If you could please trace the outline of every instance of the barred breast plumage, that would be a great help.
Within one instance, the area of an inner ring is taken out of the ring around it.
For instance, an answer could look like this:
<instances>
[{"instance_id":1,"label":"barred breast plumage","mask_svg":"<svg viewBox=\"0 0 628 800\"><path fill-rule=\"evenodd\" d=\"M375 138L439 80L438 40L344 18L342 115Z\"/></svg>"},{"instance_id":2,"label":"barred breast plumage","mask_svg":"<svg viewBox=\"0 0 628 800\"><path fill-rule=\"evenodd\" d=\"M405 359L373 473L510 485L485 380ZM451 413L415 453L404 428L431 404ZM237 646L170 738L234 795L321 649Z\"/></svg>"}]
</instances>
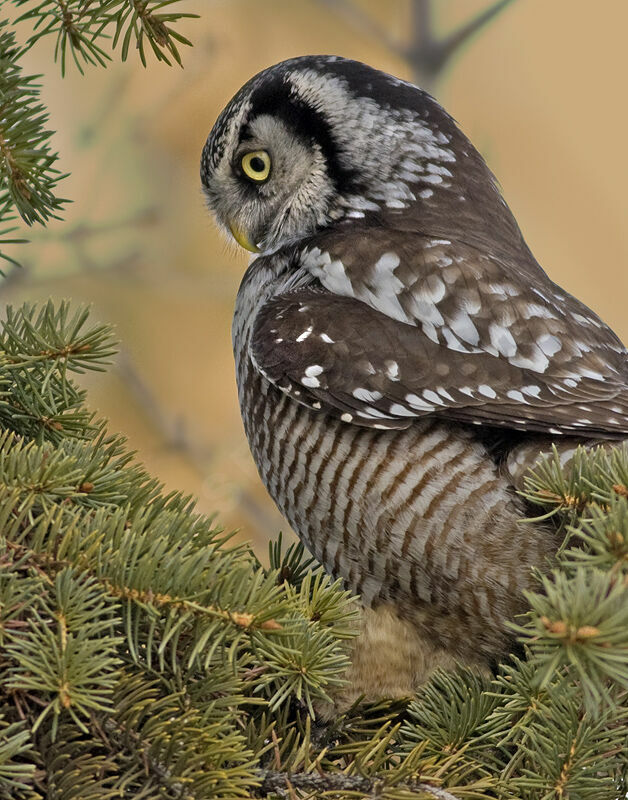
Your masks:
<instances>
[{"instance_id":1,"label":"barred breast plumage","mask_svg":"<svg viewBox=\"0 0 628 800\"><path fill-rule=\"evenodd\" d=\"M350 425L320 414L293 400L260 374L250 358L251 328L260 308L273 296L289 288L291 277L286 260L259 258L250 265L238 293L233 324L233 341L240 403L246 435L261 478L273 500L312 553L332 575L344 577L346 585L360 596L365 607L385 612L368 618L371 629L356 659L368 662L360 670L354 668L350 695L410 692L437 665L450 664L454 658L487 667L506 652L511 639L504 622L523 609L522 589L532 586L530 566L545 564L558 545L550 528L528 526L523 536L520 523L525 511L512 486L518 476L497 466L471 427L428 418L407 429L384 431ZM390 674L391 647L400 647L399 635L406 639L407 659ZM538 455L540 440L535 440L532 451Z\"/></svg>"},{"instance_id":2,"label":"barred breast plumage","mask_svg":"<svg viewBox=\"0 0 628 800\"><path fill-rule=\"evenodd\" d=\"M488 668L512 646L506 622L524 607L522 591L531 585L531 566L546 567L558 544L553 528L518 522L528 512L517 492L524 471L555 439L566 461L578 442L622 440L628 433L628 353L619 339L596 314L555 284L536 262L482 157L438 103L421 89L359 63L329 55L288 60L253 77L233 98L215 124L202 153L201 176L206 198L219 223L243 246L258 254L246 273L238 295L233 328L240 406L252 454L268 491L304 543L333 575L342 577L364 604L364 629L354 654L350 695L407 693L438 664L451 664L455 657Z\"/></svg>"}]
</instances>

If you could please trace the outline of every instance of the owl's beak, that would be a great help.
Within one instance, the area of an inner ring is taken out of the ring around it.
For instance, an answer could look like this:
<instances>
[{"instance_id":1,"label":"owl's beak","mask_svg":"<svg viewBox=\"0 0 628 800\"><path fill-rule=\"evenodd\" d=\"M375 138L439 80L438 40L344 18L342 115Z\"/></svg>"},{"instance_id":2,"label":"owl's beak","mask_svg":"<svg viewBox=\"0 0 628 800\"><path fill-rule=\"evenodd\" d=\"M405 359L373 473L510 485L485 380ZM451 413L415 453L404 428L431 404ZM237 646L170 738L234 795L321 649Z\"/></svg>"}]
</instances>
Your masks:
<instances>
[{"instance_id":1,"label":"owl's beak","mask_svg":"<svg viewBox=\"0 0 628 800\"><path fill-rule=\"evenodd\" d=\"M233 222L229 220L228 224L231 232L235 240L244 248L252 253L256 253L260 252L259 248L251 241L246 231L238 226Z\"/></svg>"}]
</instances>

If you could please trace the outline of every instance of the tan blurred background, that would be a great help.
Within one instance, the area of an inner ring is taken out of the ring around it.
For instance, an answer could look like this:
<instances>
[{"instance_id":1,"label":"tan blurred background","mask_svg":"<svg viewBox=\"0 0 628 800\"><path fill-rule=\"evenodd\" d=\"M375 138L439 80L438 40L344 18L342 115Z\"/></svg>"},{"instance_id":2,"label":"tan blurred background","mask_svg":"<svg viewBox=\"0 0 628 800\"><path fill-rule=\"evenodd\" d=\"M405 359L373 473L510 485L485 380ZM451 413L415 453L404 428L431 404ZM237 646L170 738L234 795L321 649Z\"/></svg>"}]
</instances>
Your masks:
<instances>
[{"instance_id":1,"label":"tan blurred background","mask_svg":"<svg viewBox=\"0 0 628 800\"><path fill-rule=\"evenodd\" d=\"M88 376L91 404L111 420L111 429L124 432L149 470L171 487L197 494L202 511L214 512L226 528L238 528L263 553L269 536L287 527L267 498L258 478L241 429L232 364L230 326L234 297L248 258L220 238L204 210L198 175L200 150L219 111L245 80L265 66L291 56L308 53L338 53L411 79L411 69L389 42L405 43L410 30L410 0L344 3L299 1L191 0L181 6L202 16L178 26L196 45L183 51L184 70L151 62L145 71L137 60L61 79L50 63L51 44L39 46L27 59L26 70L46 73L43 91L64 169L72 173L60 190L73 201L62 222L29 233L32 241L11 251L25 266L0 283L2 303L66 297L93 304L93 318L116 324L123 352L109 375ZM628 257L628 105L626 101L628 4L625 0L516 0L465 47L431 89L488 159L535 255L553 279L584 300L627 341ZM437 33L446 33L489 5L488 0L433 0Z\"/></svg>"}]
</instances>

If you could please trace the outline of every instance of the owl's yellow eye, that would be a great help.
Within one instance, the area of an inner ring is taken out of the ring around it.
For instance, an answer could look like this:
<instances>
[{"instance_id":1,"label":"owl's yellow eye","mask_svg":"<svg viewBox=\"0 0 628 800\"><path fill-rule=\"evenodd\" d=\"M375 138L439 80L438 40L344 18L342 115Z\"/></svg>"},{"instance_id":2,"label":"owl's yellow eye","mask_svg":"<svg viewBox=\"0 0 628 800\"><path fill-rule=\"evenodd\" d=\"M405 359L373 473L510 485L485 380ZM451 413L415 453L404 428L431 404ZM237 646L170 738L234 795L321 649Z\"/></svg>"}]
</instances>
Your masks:
<instances>
[{"instance_id":1,"label":"owl's yellow eye","mask_svg":"<svg viewBox=\"0 0 628 800\"><path fill-rule=\"evenodd\" d=\"M267 180L270 174L271 164L271 160L269 154L263 150L248 152L241 158L241 166L245 176L254 182L261 183Z\"/></svg>"}]
</instances>

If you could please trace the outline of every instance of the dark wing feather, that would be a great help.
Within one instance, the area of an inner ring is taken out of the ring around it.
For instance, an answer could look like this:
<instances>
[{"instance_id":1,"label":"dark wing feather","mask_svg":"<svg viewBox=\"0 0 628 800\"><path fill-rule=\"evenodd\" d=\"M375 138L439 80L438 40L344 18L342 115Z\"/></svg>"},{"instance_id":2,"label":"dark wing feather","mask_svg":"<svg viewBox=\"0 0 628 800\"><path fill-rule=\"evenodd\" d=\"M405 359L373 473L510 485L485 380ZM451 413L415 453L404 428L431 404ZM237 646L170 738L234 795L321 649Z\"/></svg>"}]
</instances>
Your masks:
<instances>
[{"instance_id":1,"label":"dark wing feather","mask_svg":"<svg viewBox=\"0 0 628 800\"><path fill-rule=\"evenodd\" d=\"M607 363L597 354L594 361L587 358L576 379L565 378L565 360L550 361L543 373L517 366L501 354L477 348L465 353L433 340L419 327L396 320L359 300L310 287L277 296L263 306L255 319L250 354L259 371L271 382L302 403L358 425L386 428L406 428L416 417L431 414L470 423L563 434L577 433L613 438L628 434L628 390L625 370L618 369L617 363Z\"/></svg>"},{"instance_id":2,"label":"dark wing feather","mask_svg":"<svg viewBox=\"0 0 628 800\"><path fill-rule=\"evenodd\" d=\"M617 337L592 311L552 282L535 261L523 243L513 252L491 252L460 241L434 238L406 231L373 228L348 232L340 228L317 237L317 246L304 250L303 265L327 289L335 294L354 298L395 319L421 329L424 335L448 350L464 353L484 352L507 360L512 366L542 374L549 369L554 378L565 380L568 394L571 380L578 382L584 377L626 379L627 351Z\"/></svg>"}]
</instances>

